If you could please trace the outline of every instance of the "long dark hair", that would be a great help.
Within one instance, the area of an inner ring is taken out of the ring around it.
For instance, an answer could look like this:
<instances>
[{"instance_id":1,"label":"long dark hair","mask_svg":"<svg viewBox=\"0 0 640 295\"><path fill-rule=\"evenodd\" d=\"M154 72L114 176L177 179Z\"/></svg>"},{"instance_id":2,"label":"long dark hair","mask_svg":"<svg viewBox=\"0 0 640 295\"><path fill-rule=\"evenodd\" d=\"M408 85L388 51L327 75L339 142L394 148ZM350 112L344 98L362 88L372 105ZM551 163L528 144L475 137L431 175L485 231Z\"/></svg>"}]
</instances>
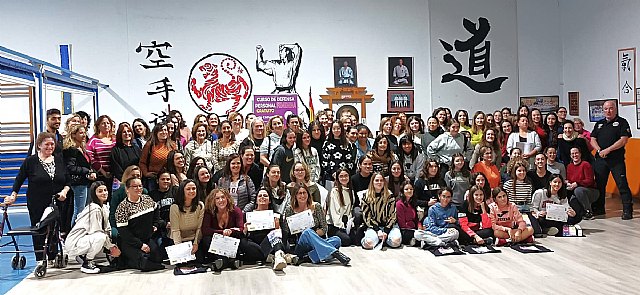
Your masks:
<instances>
[{"instance_id":1,"label":"long dark hair","mask_svg":"<svg viewBox=\"0 0 640 295\"><path fill-rule=\"evenodd\" d=\"M170 151L167 157L167 171L172 174L176 175L178 174L177 167L176 167L174 162L176 155L176 154L180 154L184 156L183 152L182 152L178 150L173 150L171 151ZM183 168L184 171L181 172L187 173L186 169L184 169L186 166L186 162L184 167Z\"/></svg>"},{"instance_id":2,"label":"long dark hair","mask_svg":"<svg viewBox=\"0 0 640 295\"><path fill-rule=\"evenodd\" d=\"M104 205L98 198L96 192L98 187L101 186L106 186L104 182L102 181L94 181L90 187L90 192L91 202L94 203L95 203L101 206Z\"/></svg>"},{"instance_id":3,"label":"long dark hair","mask_svg":"<svg viewBox=\"0 0 640 295\"><path fill-rule=\"evenodd\" d=\"M485 199L491 196L491 188L487 178L485 174L481 172L476 172L470 175L472 176L469 179L469 183L472 187L476 185L476 180L478 176L482 176L485 180L485 184L481 189L483 190L485 197Z\"/></svg>"},{"instance_id":4,"label":"long dark hair","mask_svg":"<svg viewBox=\"0 0 640 295\"><path fill-rule=\"evenodd\" d=\"M145 134L143 138L143 139L148 141L149 140L151 139L151 131L148 124L141 118L137 118L133 120L132 127L134 126L136 122L140 122L143 126L145 129ZM141 137L140 135L135 132L135 129L131 129L133 130L134 138L138 138Z\"/></svg>"},{"instance_id":5,"label":"long dark hair","mask_svg":"<svg viewBox=\"0 0 640 295\"><path fill-rule=\"evenodd\" d=\"M193 183L196 187L197 189L197 184L194 180L190 179L184 179L180 184L176 193L174 197L174 204L178 205L180 212L185 213L186 213L185 209L185 193L184 191L186 187L189 183ZM197 194L196 192L196 196L192 202L191 206L190 207L190 212L195 212L199 204L200 206Z\"/></svg>"},{"instance_id":6,"label":"long dark hair","mask_svg":"<svg viewBox=\"0 0 640 295\"><path fill-rule=\"evenodd\" d=\"M464 161L464 155L461 153L456 153L451 157L451 162L449 168L449 173L452 178L455 177L455 172L456 174L455 167L455 159L461 157L462 157L464 163L460 172L461 173L463 177L470 177L471 173L469 168Z\"/></svg>"},{"instance_id":7,"label":"long dark hair","mask_svg":"<svg viewBox=\"0 0 640 295\"><path fill-rule=\"evenodd\" d=\"M232 174L230 166L231 165L231 161L237 158L240 159L241 166L239 175L244 175L245 173L244 168L244 164L242 158L239 154L235 153L231 153L227 158L227 160L224 167L223 174L225 177L229 177L230 181L231 181Z\"/></svg>"},{"instance_id":8,"label":"long dark hair","mask_svg":"<svg viewBox=\"0 0 640 295\"><path fill-rule=\"evenodd\" d=\"M545 187L547 191L547 197L551 199L551 183L554 179L559 178L561 181L561 187L558 192L558 198L561 200L567 198L567 191L565 183L563 177L559 174L552 174L549 179L550 180L546 183Z\"/></svg>"},{"instance_id":9,"label":"long dark hair","mask_svg":"<svg viewBox=\"0 0 640 295\"><path fill-rule=\"evenodd\" d=\"M188 166L187 174L186 174L188 178L195 179L194 176L194 171L197 166L202 166L200 165L196 165L196 164L200 159L206 166L206 160L202 157L197 156L197 157L192 158Z\"/></svg>"},{"instance_id":10,"label":"long dark hair","mask_svg":"<svg viewBox=\"0 0 640 295\"><path fill-rule=\"evenodd\" d=\"M338 178L341 172L346 172L349 176L351 172L347 169L345 168L341 168L337 171L336 176L336 180L334 183L334 185L337 190L339 198L338 199L339 203L341 207L345 206L345 200L343 194L343 187L341 183L339 182ZM354 201L354 195L353 188L350 176L348 182L346 189L350 192L348 196L351 202L350 202L353 207Z\"/></svg>"},{"instance_id":11,"label":"long dark hair","mask_svg":"<svg viewBox=\"0 0 640 295\"><path fill-rule=\"evenodd\" d=\"M343 123L339 121L334 121L331 125L328 137L328 141L334 142L335 143L339 143L339 145L343 147L347 147L349 143L348 142L346 138L346 132ZM335 138L335 137L333 133L333 125L337 123L340 128L341 132L340 134L340 138Z\"/></svg>"},{"instance_id":12,"label":"long dark hair","mask_svg":"<svg viewBox=\"0 0 640 295\"><path fill-rule=\"evenodd\" d=\"M405 157L409 156L411 160L411 162L415 161L416 157L418 156L419 150L416 146L416 145L413 141L413 135L407 134L407 135L401 138L399 142L398 153L399 153L398 158L401 163L405 163ZM409 154L409 155L406 155L402 146L406 143L412 144L412 148Z\"/></svg>"}]
</instances>

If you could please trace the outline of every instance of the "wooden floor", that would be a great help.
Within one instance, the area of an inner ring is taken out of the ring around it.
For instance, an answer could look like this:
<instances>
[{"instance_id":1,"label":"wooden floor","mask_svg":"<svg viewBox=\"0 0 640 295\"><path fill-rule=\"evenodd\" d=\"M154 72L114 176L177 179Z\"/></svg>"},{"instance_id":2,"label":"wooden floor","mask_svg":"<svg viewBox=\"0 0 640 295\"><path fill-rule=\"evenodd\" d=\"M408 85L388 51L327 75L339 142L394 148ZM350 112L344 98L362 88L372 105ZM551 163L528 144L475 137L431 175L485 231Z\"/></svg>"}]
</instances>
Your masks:
<instances>
[{"instance_id":1,"label":"wooden floor","mask_svg":"<svg viewBox=\"0 0 640 295\"><path fill-rule=\"evenodd\" d=\"M343 252L352 258L352 267L344 267L338 264L290 266L278 274L265 266L249 266L233 271L225 271L219 274L209 273L181 276L174 276L170 270L144 274L131 270L101 275L85 275L79 271L79 265L74 263L64 270L51 270L44 279L37 279L30 275L7 294L130 294L142 291L147 294L518 294L640 294L637 277L640 266L640 256L637 251L640 244L640 209L635 212L636 219L622 222L619 209L608 211L607 218L581 222L587 238L558 238L552 237L536 240L541 244L553 250L554 253L522 254L508 248L502 248L504 253L437 257L426 251L415 248L391 249L384 251L366 251L356 247L342 248Z\"/></svg>"}]
</instances>

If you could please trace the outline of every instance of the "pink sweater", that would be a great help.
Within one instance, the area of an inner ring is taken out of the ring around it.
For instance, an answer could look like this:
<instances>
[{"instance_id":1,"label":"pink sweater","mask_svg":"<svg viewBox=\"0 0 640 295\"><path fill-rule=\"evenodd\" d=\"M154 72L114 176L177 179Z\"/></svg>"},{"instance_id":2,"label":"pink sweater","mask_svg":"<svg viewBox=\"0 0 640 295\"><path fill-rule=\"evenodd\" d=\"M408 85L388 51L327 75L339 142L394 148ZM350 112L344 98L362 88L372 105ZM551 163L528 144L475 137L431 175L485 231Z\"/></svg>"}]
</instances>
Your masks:
<instances>
[{"instance_id":1,"label":"pink sweater","mask_svg":"<svg viewBox=\"0 0 640 295\"><path fill-rule=\"evenodd\" d=\"M507 229L512 229L516 224L519 229L524 230L526 227L526 223L518 209L517 205L511 202L507 206L503 207L499 207L496 202L489 205L490 211L490 216L493 230L499 230L504 231Z\"/></svg>"},{"instance_id":2,"label":"pink sweater","mask_svg":"<svg viewBox=\"0 0 640 295\"><path fill-rule=\"evenodd\" d=\"M116 145L114 140L111 144L106 144L102 142L102 140L98 138L94 134L89 140L86 147L87 153L91 161L92 168L99 171L101 167L105 172L110 172L110 156L112 148Z\"/></svg>"}]
</instances>

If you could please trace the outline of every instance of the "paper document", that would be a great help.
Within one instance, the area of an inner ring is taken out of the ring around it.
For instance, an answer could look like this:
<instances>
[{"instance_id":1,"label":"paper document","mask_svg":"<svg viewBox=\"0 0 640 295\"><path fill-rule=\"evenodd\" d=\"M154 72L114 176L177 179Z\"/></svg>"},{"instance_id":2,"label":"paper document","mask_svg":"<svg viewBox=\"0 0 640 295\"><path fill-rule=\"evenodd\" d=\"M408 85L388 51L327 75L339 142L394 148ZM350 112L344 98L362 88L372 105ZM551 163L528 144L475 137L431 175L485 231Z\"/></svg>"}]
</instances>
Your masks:
<instances>
[{"instance_id":1,"label":"paper document","mask_svg":"<svg viewBox=\"0 0 640 295\"><path fill-rule=\"evenodd\" d=\"M275 227L274 214L272 210L264 210L262 211L254 211L246 213L246 219L248 224L247 227L248 231L254 231L266 229L274 229Z\"/></svg>"},{"instance_id":2,"label":"paper document","mask_svg":"<svg viewBox=\"0 0 640 295\"><path fill-rule=\"evenodd\" d=\"M168 246L165 248L171 265L175 265L175 264L188 262L196 259L195 255L191 253L192 251L192 241L187 241L189 242L185 242L171 246Z\"/></svg>"},{"instance_id":3,"label":"paper document","mask_svg":"<svg viewBox=\"0 0 640 295\"><path fill-rule=\"evenodd\" d=\"M315 226L315 224L311 210L306 210L286 218L291 234L296 234L301 232L308 228L311 228Z\"/></svg>"},{"instance_id":4,"label":"paper document","mask_svg":"<svg viewBox=\"0 0 640 295\"><path fill-rule=\"evenodd\" d=\"M218 234L214 234L212 238L211 244L208 252L219 255L231 258L235 258L236 257L239 244L239 239Z\"/></svg>"},{"instance_id":5,"label":"paper document","mask_svg":"<svg viewBox=\"0 0 640 295\"><path fill-rule=\"evenodd\" d=\"M553 204L547 204L546 207L546 219L549 220L559 221L563 222L567 222L568 215L567 214L567 207L563 205Z\"/></svg>"}]
</instances>

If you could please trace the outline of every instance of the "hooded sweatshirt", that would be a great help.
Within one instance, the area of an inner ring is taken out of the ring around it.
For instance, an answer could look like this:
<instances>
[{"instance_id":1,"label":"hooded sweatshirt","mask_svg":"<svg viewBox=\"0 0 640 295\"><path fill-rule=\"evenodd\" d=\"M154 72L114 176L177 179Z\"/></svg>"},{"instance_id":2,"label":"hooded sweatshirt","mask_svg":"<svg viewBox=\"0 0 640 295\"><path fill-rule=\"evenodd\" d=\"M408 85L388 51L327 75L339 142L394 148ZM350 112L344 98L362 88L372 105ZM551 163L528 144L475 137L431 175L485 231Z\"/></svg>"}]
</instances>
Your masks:
<instances>
[{"instance_id":1,"label":"hooded sweatshirt","mask_svg":"<svg viewBox=\"0 0 640 295\"><path fill-rule=\"evenodd\" d=\"M65 241L65 248L70 257L74 257L82 253L77 252L78 248L76 246L80 239L88 235L91 235L97 233L103 233L106 237L104 247L109 250L114 245L111 241L110 237L111 231L111 227L109 221L109 209L107 205L101 206L93 202L77 215L76 223L68 235Z\"/></svg>"},{"instance_id":2,"label":"hooded sweatshirt","mask_svg":"<svg viewBox=\"0 0 640 295\"><path fill-rule=\"evenodd\" d=\"M449 165L451 162L452 156L457 153L461 153L465 156L465 160L471 157L471 144L467 143L467 138L463 134L459 134L454 137L449 132L445 132L429 144L427 148L427 154L428 158L435 158L439 163L443 163Z\"/></svg>"},{"instance_id":3,"label":"hooded sweatshirt","mask_svg":"<svg viewBox=\"0 0 640 295\"><path fill-rule=\"evenodd\" d=\"M450 216L451 217L457 218L457 207L450 203L445 207L442 206L440 202L439 202L429 208L427 218L425 218L424 223L425 228L430 232L437 235L440 235L446 232L451 225L447 220Z\"/></svg>"}]
</instances>

